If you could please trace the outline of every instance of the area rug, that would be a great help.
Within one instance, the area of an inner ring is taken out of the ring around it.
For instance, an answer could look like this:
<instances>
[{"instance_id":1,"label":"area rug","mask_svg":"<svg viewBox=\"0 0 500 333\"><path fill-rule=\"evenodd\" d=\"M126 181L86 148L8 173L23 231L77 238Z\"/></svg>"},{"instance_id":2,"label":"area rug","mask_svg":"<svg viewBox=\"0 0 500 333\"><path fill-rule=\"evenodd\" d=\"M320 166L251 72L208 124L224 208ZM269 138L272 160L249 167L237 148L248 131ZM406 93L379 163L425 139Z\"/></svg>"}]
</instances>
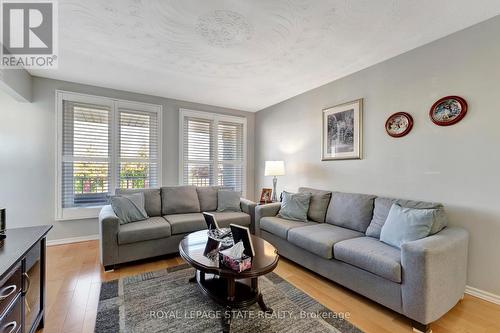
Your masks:
<instances>
[{"instance_id":1,"label":"area rug","mask_svg":"<svg viewBox=\"0 0 500 333\"><path fill-rule=\"evenodd\" d=\"M195 272L187 264L160 271L151 272L102 283L95 329L95 333L109 333L124 332L128 333L143 332L153 333L160 332L222 332L222 316L226 315L225 309L214 302L204 295L197 284L188 282ZM234 311L231 332L288 332L306 333L327 332L355 333L363 332L347 321L344 314L332 312L298 289L274 273L259 278L259 284L266 304L275 310L270 315L261 311L257 304L248 308Z\"/></svg>"}]
</instances>

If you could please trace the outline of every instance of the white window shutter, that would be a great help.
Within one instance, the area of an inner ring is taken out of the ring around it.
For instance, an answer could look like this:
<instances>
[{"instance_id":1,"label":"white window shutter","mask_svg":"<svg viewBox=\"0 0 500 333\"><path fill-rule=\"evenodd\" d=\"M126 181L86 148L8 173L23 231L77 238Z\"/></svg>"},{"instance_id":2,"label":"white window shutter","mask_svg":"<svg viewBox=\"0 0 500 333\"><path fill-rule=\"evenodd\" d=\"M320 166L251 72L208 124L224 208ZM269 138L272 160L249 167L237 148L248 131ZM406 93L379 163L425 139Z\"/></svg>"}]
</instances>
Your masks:
<instances>
[{"instance_id":1,"label":"white window shutter","mask_svg":"<svg viewBox=\"0 0 500 333\"><path fill-rule=\"evenodd\" d=\"M215 185L214 178L214 146L213 121L209 119L196 118L188 116L184 118L183 127L182 145L183 153L183 170L182 178L183 184L201 186L206 186Z\"/></svg>"},{"instance_id":2,"label":"white window shutter","mask_svg":"<svg viewBox=\"0 0 500 333\"><path fill-rule=\"evenodd\" d=\"M230 188L239 192L243 192L244 178L244 167L245 163L244 156L244 128L242 123L235 123L224 121L219 121L217 127L218 162L217 169L217 184L226 188Z\"/></svg>"},{"instance_id":3,"label":"white window shutter","mask_svg":"<svg viewBox=\"0 0 500 333\"><path fill-rule=\"evenodd\" d=\"M187 110L181 110L181 122L182 126L181 135L181 182L186 185L206 186L217 185L240 192L244 195L246 178L245 169L246 164L245 137L246 120L242 118Z\"/></svg>"},{"instance_id":4,"label":"white window shutter","mask_svg":"<svg viewBox=\"0 0 500 333\"><path fill-rule=\"evenodd\" d=\"M102 205L107 203L110 186L111 132L111 107L68 101L64 101L62 120L63 124L62 139L62 163L61 190L62 208L85 207Z\"/></svg>"},{"instance_id":5,"label":"white window shutter","mask_svg":"<svg viewBox=\"0 0 500 333\"><path fill-rule=\"evenodd\" d=\"M157 112L150 112L123 108L118 106L118 148L117 179L116 183L119 188L151 188L160 186L159 181L159 175L160 171L159 166L159 121Z\"/></svg>"}]
</instances>

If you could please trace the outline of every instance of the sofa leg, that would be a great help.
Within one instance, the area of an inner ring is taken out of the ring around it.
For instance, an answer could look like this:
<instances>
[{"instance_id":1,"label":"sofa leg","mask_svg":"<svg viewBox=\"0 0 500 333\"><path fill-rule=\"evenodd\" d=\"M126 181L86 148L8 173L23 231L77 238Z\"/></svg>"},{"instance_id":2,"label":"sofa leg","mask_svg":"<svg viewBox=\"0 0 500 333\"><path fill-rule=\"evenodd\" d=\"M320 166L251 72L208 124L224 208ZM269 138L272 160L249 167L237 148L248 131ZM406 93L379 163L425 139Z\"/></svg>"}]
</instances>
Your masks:
<instances>
[{"instance_id":1,"label":"sofa leg","mask_svg":"<svg viewBox=\"0 0 500 333\"><path fill-rule=\"evenodd\" d=\"M432 333L432 329L431 329L429 324L423 324L416 321L412 320L412 327L414 332L421 333Z\"/></svg>"},{"instance_id":2,"label":"sofa leg","mask_svg":"<svg viewBox=\"0 0 500 333\"><path fill-rule=\"evenodd\" d=\"M113 272L115 268L115 265L105 265L104 267L104 271L107 272Z\"/></svg>"}]
</instances>

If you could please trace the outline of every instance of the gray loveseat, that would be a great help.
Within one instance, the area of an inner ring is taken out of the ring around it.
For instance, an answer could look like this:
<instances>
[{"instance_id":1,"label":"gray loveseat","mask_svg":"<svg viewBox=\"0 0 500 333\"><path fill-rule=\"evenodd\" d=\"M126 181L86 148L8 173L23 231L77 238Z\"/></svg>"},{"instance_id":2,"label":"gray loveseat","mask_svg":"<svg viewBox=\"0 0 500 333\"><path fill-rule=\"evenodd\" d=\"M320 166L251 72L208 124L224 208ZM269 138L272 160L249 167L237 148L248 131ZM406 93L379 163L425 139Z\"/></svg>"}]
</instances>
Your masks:
<instances>
[{"instance_id":1,"label":"gray loveseat","mask_svg":"<svg viewBox=\"0 0 500 333\"><path fill-rule=\"evenodd\" d=\"M144 192L145 200L145 209L150 219L125 224L121 224L110 205L104 206L99 214L100 257L105 270L112 270L116 264L178 252L178 244L186 234L207 228L202 212L211 212L215 215L220 227L226 227L232 223L254 228L254 219L255 203L245 199L240 199L241 212L217 212L218 201L217 192L220 187L173 186L159 189L117 190L115 194L122 194Z\"/></svg>"},{"instance_id":2,"label":"gray loveseat","mask_svg":"<svg viewBox=\"0 0 500 333\"><path fill-rule=\"evenodd\" d=\"M429 324L448 312L463 296L465 290L467 261L468 235L466 230L455 227L447 227L435 234L425 238L403 244L401 250L390 246L379 240L381 228L393 203L397 201L402 207L425 208L443 207L440 204L378 197L369 195L322 191L302 187L299 191L313 193L308 214L308 223L286 220L277 216L280 209L280 203L257 206L255 214L255 227L256 233L276 246L281 255L319 274L410 318L417 331L429 332Z\"/></svg>"}]
</instances>

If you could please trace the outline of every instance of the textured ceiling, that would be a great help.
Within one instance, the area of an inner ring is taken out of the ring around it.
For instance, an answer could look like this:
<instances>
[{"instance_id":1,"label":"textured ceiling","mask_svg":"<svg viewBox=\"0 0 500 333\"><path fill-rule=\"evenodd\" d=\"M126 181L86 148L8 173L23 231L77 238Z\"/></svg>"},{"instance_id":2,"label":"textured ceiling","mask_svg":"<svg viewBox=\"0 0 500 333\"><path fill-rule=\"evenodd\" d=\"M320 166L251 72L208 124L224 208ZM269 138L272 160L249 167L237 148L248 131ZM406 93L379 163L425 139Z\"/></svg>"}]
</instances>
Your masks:
<instances>
[{"instance_id":1,"label":"textured ceiling","mask_svg":"<svg viewBox=\"0 0 500 333\"><path fill-rule=\"evenodd\" d=\"M500 14L500 0L471 1L467 0L312 0L308 1L290 0L106 0L59 0L59 68L55 70L30 70L35 75L245 110L256 111L409 50L494 16Z\"/></svg>"}]
</instances>

